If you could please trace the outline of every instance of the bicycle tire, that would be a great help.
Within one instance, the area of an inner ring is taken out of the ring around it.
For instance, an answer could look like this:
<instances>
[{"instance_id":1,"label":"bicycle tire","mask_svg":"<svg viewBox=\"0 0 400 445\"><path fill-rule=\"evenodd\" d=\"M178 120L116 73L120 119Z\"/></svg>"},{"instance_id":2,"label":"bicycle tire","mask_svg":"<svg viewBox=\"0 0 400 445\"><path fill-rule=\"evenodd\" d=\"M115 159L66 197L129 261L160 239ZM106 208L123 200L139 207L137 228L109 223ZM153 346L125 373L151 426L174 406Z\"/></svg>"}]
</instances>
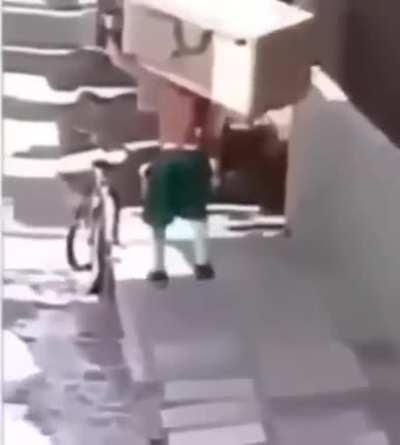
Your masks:
<instances>
[{"instance_id":1,"label":"bicycle tire","mask_svg":"<svg viewBox=\"0 0 400 445\"><path fill-rule=\"evenodd\" d=\"M70 227L67 234L66 241L66 251L67 261L72 270L77 271L89 271L93 268L91 263L81 264L77 261L77 256L76 256L74 247L75 243L76 236L78 229L79 225L75 221Z\"/></svg>"},{"instance_id":2,"label":"bicycle tire","mask_svg":"<svg viewBox=\"0 0 400 445\"><path fill-rule=\"evenodd\" d=\"M97 294L99 298L105 299L109 301L115 301L115 276L110 260L111 248L111 244L106 241L103 227L99 223L95 229L93 248L92 252L93 258L93 264L92 271L96 270L96 274L92 277L91 284L87 293L90 294Z\"/></svg>"}]
</instances>

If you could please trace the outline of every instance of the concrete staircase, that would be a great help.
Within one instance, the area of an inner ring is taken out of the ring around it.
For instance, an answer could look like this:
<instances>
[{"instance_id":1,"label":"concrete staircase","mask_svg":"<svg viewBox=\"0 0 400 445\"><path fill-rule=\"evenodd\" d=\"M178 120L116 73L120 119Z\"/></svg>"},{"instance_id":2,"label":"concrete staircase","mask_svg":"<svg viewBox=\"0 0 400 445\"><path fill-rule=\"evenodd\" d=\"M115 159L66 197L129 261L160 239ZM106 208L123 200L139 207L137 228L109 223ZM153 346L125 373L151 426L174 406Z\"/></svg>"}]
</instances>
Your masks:
<instances>
[{"instance_id":1,"label":"concrete staircase","mask_svg":"<svg viewBox=\"0 0 400 445\"><path fill-rule=\"evenodd\" d=\"M176 381L164 384L163 405L161 412L162 426L167 432L169 444L177 445L211 443L247 445L254 444L265 444L269 443L266 431L263 422L263 411L260 403L257 398L253 381L249 379L234 379L230 380Z\"/></svg>"},{"instance_id":2,"label":"concrete staircase","mask_svg":"<svg viewBox=\"0 0 400 445\"><path fill-rule=\"evenodd\" d=\"M116 304L95 301L81 294L83 278L69 273L64 256L64 238L70 215L69 195L58 177L59 157L97 144L90 140L90 134L99 133L103 139L138 154L138 141L154 150L154 119L136 112L134 83L108 63L106 56L95 48L96 5L88 1L5 1L4 5L4 106L5 128L4 193L10 198L5 235L5 320L10 333L40 370L44 380L27 392L14 391L20 384L25 387L25 375L7 386L5 445L18 443L72 445L90 441L95 444L166 443L173 445L221 444L226 445L387 445L390 440L370 403L371 385L351 348L334 339L330 318L319 297L331 283L318 267L307 268L301 243L268 238L268 229L256 236L229 231L227 212L213 215L210 219L218 281L199 287L195 285L184 244L188 238L186 224L179 222L169 230L174 244L169 247L168 262L174 283L162 294L149 288L143 281L149 253L148 232L136 213L123 219L126 247L116 252ZM77 158L84 173L88 159ZM75 133L78 122L84 129L83 136ZM11 363L11 354L4 358Z\"/></svg>"}]
</instances>

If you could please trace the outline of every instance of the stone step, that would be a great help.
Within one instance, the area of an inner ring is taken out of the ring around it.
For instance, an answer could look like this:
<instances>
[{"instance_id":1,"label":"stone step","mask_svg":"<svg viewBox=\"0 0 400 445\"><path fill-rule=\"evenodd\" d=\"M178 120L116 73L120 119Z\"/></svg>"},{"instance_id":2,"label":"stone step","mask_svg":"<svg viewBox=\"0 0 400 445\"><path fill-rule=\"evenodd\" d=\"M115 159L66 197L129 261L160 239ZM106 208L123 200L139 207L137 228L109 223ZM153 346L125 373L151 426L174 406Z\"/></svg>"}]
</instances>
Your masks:
<instances>
[{"instance_id":1,"label":"stone step","mask_svg":"<svg viewBox=\"0 0 400 445\"><path fill-rule=\"evenodd\" d=\"M12 155L16 158L33 159L54 160L59 158L62 154L61 149L59 145L43 145L40 144L36 145L32 145L28 149L21 151L17 151Z\"/></svg>"},{"instance_id":2,"label":"stone step","mask_svg":"<svg viewBox=\"0 0 400 445\"><path fill-rule=\"evenodd\" d=\"M48 49L44 49L8 46L3 49L3 71L30 74L41 75L46 77L51 87L55 89L72 90L82 86L101 86L106 87L119 86L131 87L134 83L133 79L111 64L107 56L101 51L97 49L81 48L76 50Z\"/></svg>"},{"instance_id":3,"label":"stone step","mask_svg":"<svg viewBox=\"0 0 400 445\"><path fill-rule=\"evenodd\" d=\"M266 393L271 398L279 399L309 397L317 397L358 392L368 389L368 381L362 370L354 353L342 343L331 340L314 341L310 339L281 339L275 341L268 339L259 339L259 356Z\"/></svg>"},{"instance_id":4,"label":"stone step","mask_svg":"<svg viewBox=\"0 0 400 445\"><path fill-rule=\"evenodd\" d=\"M44 76L30 74L12 73L4 73L4 96L7 97L29 102L34 103L38 106L47 104L64 105L70 105L76 103L82 93L90 94L88 98L95 103L101 103L124 94L135 94L136 90L132 87L82 87L72 91L57 91L51 88Z\"/></svg>"},{"instance_id":5,"label":"stone step","mask_svg":"<svg viewBox=\"0 0 400 445\"><path fill-rule=\"evenodd\" d=\"M12 158L8 158L3 179L3 189L8 197L14 198L14 214L17 221L25 225L36 228L40 226L45 227L64 228L70 224L72 218L71 209L73 203L63 198L66 194L66 190L60 179L56 177L57 160L36 160ZM36 237L36 241L41 242L58 242L62 253L64 256L65 240L61 237L57 235L56 236L40 237ZM46 234L46 228L40 232ZM67 269L65 262L60 270L64 267Z\"/></svg>"},{"instance_id":6,"label":"stone step","mask_svg":"<svg viewBox=\"0 0 400 445\"><path fill-rule=\"evenodd\" d=\"M46 122L54 120L64 112L72 104L43 103L32 101L25 101L17 98L7 97L3 97L3 116L12 120L21 121L29 121Z\"/></svg>"},{"instance_id":7,"label":"stone step","mask_svg":"<svg viewBox=\"0 0 400 445\"><path fill-rule=\"evenodd\" d=\"M99 145L111 145L115 147L112 153L117 153L126 148L130 156L137 156L137 151L149 149L157 149L158 141L150 138L156 134L156 121L151 117L134 112L124 122L111 119L112 112L120 110L117 97L109 106L95 110L101 113L83 114L84 107L72 107L78 110L76 117L72 112L60 112L61 117L59 122L49 121L35 121L11 119L4 119L3 124L4 133L3 146L3 152L6 158L13 156L34 160L53 160L61 158L59 167L64 174L77 172L91 169L90 163L86 163L86 168L81 167L86 157L94 158L99 155ZM142 141L129 144L137 148L131 150L125 146L126 141L131 141L143 137ZM80 132L75 130L74 124L79 125L78 116L82 117ZM72 120L66 121L69 113ZM132 120L138 124L132 126ZM76 133L80 135L79 142ZM91 141L97 139L97 144ZM112 157L111 152L107 152L110 157ZM80 147L81 151L77 153Z\"/></svg>"},{"instance_id":8,"label":"stone step","mask_svg":"<svg viewBox=\"0 0 400 445\"><path fill-rule=\"evenodd\" d=\"M65 154L97 144L105 146L118 146L129 142L153 140L152 145L157 144L157 119L155 114L139 112L136 107L136 97L131 88L88 88L83 92L79 90L72 92L57 92L51 89L42 77L29 75L22 77L23 83L17 75L7 74L5 84L6 96L4 100L4 114L8 117L5 121L5 134L6 154L10 155L16 152L27 151L34 146L42 147L53 146L58 154ZM20 85L33 88L36 94L24 94L16 87ZM42 131L37 131L40 126Z\"/></svg>"},{"instance_id":9,"label":"stone step","mask_svg":"<svg viewBox=\"0 0 400 445\"><path fill-rule=\"evenodd\" d=\"M360 410L349 410L345 408L328 409L321 406L311 413L304 409L299 408L289 416L275 418L274 426L280 439L279 443L283 445L317 445L321 444L328 445L354 445L355 438L368 434L371 429L368 418L364 412Z\"/></svg>"},{"instance_id":10,"label":"stone step","mask_svg":"<svg viewBox=\"0 0 400 445\"><path fill-rule=\"evenodd\" d=\"M25 271L23 270L32 269L32 264L45 271L57 270L69 270L65 256L65 241L63 237L44 239L33 235L29 238L18 236L7 236L4 240L4 247L8 253L3 264L4 269ZM17 253L13 254L13 252L22 252L18 249L22 249L23 255ZM32 263L32 258L35 258L36 262Z\"/></svg>"},{"instance_id":11,"label":"stone step","mask_svg":"<svg viewBox=\"0 0 400 445\"><path fill-rule=\"evenodd\" d=\"M352 445L389 445L389 440L385 432L381 431L377 431L370 433L364 434L358 437L353 441Z\"/></svg>"},{"instance_id":12,"label":"stone step","mask_svg":"<svg viewBox=\"0 0 400 445\"><path fill-rule=\"evenodd\" d=\"M3 6L14 7L25 7L39 9L47 9L64 10L94 7L97 5L97 0L5 0L3 2Z\"/></svg>"},{"instance_id":13,"label":"stone step","mask_svg":"<svg viewBox=\"0 0 400 445\"><path fill-rule=\"evenodd\" d=\"M2 223L3 231L10 229L15 224L14 213L14 200L10 197L6 196L2 196L2 212L1 219Z\"/></svg>"},{"instance_id":14,"label":"stone step","mask_svg":"<svg viewBox=\"0 0 400 445\"><path fill-rule=\"evenodd\" d=\"M122 209L121 220L122 221L120 235L124 245L134 247L134 243L150 243L151 237L151 230L143 221L141 207L135 210L130 206ZM210 212L209 221L209 239L232 239L245 237L247 232L238 232L229 230L231 221L228 214L224 210L225 207L234 207L232 206L225 206L209 205L208 208ZM167 228L167 236L170 241L191 241L193 238L193 232L190 223L182 219L177 219ZM71 174L81 168L90 168L90 160L95 158L95 156L83 156L71 155L63 159L65 159L60 170L63 174ZM135 252L123 254L121 251L121 260L131 261L135 257ZM122 179L115 184L121 184L117 189L123 191ZM131 168L129 175L132 179L134 169ZM121 264L121 273L124 266ZM132 195L130 201L134 200ZM133 193L133 186L130 191ZM123 199L124 203L127 200Z\"/></svg>"},{"instance_id":15,"label":"stone step","mask_svg":"<svg viewBox=\"0 0 400 445\"><path fill-rule=\"evenodd\" d=\"M6 73L4 79L3 116L7 118L18 121L53 121L65 117L61 124L61 131L68 134L69 124L77 115L76 111L83 108L81 111L88 111L88 116L82 123L84 132L89 128L87 122L91 123L96 122L94 130L100 131L100 124L108 124L108 129L113 127L113 120L117 128L113 131L114 138L116 133L141 135L140 131L146 131L149 126L154 136L155 118L153 114L136 113L136 98L135 89L131 87L84 87L71 91L58 91L51 88L45 77L28 74ZM122 105L127 111L123 116L122 123L118 125L118 121L110 112L114 107L121 108ZM131 123L135 120L136 115L139 116L137 127ZM134 130L127 129L127 121ZM70 115L68 111L72 111L72 120Z\"/></svg>"},{"instance_id":16,"label":"stone step","mask_svg":"<svg viewBox=\"0 0 400 445\"><path fill-rule=\"evenodd\" d=\"M6 45L48 47L62 48L88 46L96 46L96 26L97 14L95 9L65 11L49 10L24 7L6 6L2 8L3 20L3 44Z\"/></svg>"},{"instance_id":17,"label":"stone step","mask_svg":"<svg viewBox=\"0 0 400 445\"><path fill-rule=\"evenodd\" d=\"M268 440L263 427L260 423L250 423L244 425L210 429L198 430L194 430L183 432L173 432L169 434L169 445L202 445L207 444L230 445L247 445L266 444Z\"/></svg>"},{"instance_id":18,"label":"stone step","mask_svg":"<svg viewBox=\"0 0 400 445\"><path fill-rule=\"evenodd\" d=\"M54 147L55 154L57 152L56 147L59 146L58 130L55 122L47 122L25 121L23 122L11 119L3 119L3 156L8 157L13 155L18 152L27 152L32 147L36 145Z\"/></svg>"},{"instance_id":19,"label":"stone step","mask_svg":"<svg viewBox=\"0 0 400 445\"><path fill-rule=\"evenodd\" d=\"M77 147L81 145L85 134L93 135L92 140L102 145L110 146L136 141L146 141L158 139L158 121L156 113L144 113L137 109L136 96L132 89L130 94L121 94L108 100L102 100L86 94L81 96L77 103L60 116L58 124L61 146L66 147Z\"/></svg>"},{"instance_id":20,"label":"stone step","mask_svg":"<svg viewBox=\"0 0 400 445\"><path fill-rule=\"evenodd\" d=\"M175 330L168 329L169 324L167 319L160 319L158 325L153 331L153 337L155 341L154 353L161 380L165 381L180 380L194 380L215 378L215 376L233 376L248 375L250 368L247 358L245 348L239 335L221 323L209 321L210 325L205 328L194 323L177 321ZM175 288L179 287L179 281L183 279L189 283L194 280L192 264L186 262L186 271L172 268L170 262L172 258L167 256L169 274L178 282ZM191 332L185 336L189 324L193 325ZM178 249L175 254L180 254ZM147 268L152 266L148 263Z\"/></svg>"},{"instance_id":21,"label":"stone step","mask_svg":"<svg viewBox=\"0 0 400 445\"><path fill-rule=\"evenodd\" d=\"M46 159L8 157L5 163L3 186L4 194L13 199L14 213L16 220L26 226L43 226L43 230L39 231L37 235L54 233L45 229L53 226L64 227L72 221L72 208L80 199L78 194L87 186L91 184L92 177L90 171L92 160L100 158L115 159L115 153L118 157L123 153L121 149L106 155L104 150L98 149L88 153L83 153L78 158L77 166L72 175L65 175L65 183L59 176L62 170L60 161L54 158ZM139 204L139 184L135 190L135 176L133 182L133 189L127 188L122 197L122 204L125 205L133 200ZM53 210L49 213L48 206L50 202ZM20 227L17 230L23 229L27 233L31 232ZM132 170L129 175L132 178ZM65 246L60 248L64 251ZM124 174L124 178L129 177Z\"/></svg>"},{"instance_id":22,"label":"stone step","mask_svg":"<svg viewBox=\"0 0 400 445\"><path fill-rule=\"evenodd\" d=\"M182 403L192 401L205 401L228 400L253 400L256 398L254 384L251 379L242 378L242 379L219 380L179 381L165 383L164 390L164 403Z\"/></svg>"},{"instance_id":23,"label":"stone step","mask_svg":"<svg viewBox=\"0 0 400 445\"><path fill-rule=\"evenodd\" d=\"M186 405L162 410L161 415L163 428L168 429L185 429L197 427L206 427L221 426L243 424L250 422L261 421L261 407L255 402L221 402L219 403L203 403L192 405Z\"/></svg>"}]
</instances>

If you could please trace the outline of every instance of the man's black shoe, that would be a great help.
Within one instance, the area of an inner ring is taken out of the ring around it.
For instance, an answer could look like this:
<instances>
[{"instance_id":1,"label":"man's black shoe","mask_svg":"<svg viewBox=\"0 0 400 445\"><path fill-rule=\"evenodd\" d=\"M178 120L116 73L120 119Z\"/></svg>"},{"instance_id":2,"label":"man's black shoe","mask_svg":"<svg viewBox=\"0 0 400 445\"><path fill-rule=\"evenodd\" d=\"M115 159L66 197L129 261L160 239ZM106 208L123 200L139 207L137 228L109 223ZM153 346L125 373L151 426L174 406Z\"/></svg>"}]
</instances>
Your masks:
<instances>
[{"instance_id":1,"label":"man's black shoe","mask_svg":"<svg viewBox=\"0 0 400 445\"><path fill-rule=\"evenodd\" d=\"M147 279L149 282L153 283L156 287L161 288L165 288L168 284L169 278L166 272L164 271L159 270L157 271L153 271L148 274Z\"/></svg>"},{"instance_id":2,"label":"man's black shoe","mask_svg":"<svg viewBox=\"0 0 400 445\"><path fill-rule=\"evenodd\" d=\"M210 280L215 278L215 272L213 268L210 264L207 264L203 265L195 265L194 271L196 279L199 280Z\"/></svg>"}]
</instances>

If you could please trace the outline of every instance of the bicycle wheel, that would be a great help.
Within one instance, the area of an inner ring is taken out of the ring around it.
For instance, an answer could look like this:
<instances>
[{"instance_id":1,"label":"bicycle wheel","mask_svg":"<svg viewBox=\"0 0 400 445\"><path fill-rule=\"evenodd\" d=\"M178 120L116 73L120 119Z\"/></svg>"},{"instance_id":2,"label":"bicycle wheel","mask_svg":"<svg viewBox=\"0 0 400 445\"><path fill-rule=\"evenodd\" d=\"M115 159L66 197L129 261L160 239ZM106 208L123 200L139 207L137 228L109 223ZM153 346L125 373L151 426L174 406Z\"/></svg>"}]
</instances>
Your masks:
<instances>
[{"instance_id":1,"label":"bicycle wheel","mask_svg":"<svg viewBox=\"0 0 400 445\"><path fill-rule=\"evenodd\" d=\"M86 262L81 262L78 260L79 256L76 251L76 247L79 236L80 226L79 222L74 222L70 227L67 234L66 243L66 251L67 261L72 270L77 271L90 271L92 268L92 264L90 261Z\"/></svg>"},{"instance_id":2,"label":"bicycle wheel","mask_svg":"<svg viewBox=\"0 0 400 445\"><path fill-rule=\"evenodd\" d=\"M90 294L104 295L105 292L108 296L108 298L112 298L114 291L112 287L110 289L110 277L113 278L113 272L110 276L110 266L112 270L110 262L111 245L105 241L104 229L101 224L96 224L94 232L94 242L92 246L92 268L91 270L93 275L88 292Z\"/></svg>"}]
</instances>

